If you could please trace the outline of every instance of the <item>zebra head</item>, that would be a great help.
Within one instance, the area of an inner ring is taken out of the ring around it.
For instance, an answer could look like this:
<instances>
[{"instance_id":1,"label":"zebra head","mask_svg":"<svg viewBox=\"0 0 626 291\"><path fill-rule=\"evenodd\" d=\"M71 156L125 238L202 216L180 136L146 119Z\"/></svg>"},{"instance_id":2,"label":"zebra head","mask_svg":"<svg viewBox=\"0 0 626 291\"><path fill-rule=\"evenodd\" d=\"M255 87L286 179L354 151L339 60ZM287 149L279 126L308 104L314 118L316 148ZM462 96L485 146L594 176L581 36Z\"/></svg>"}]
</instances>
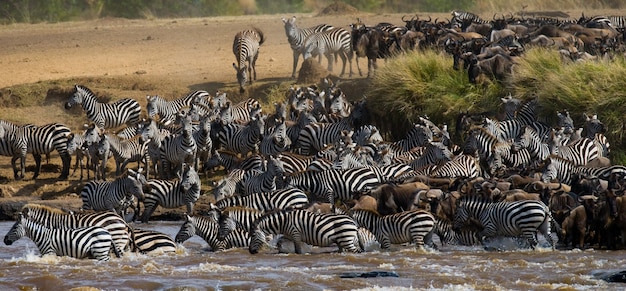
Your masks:
<instances>
[{"instance_id":1,"label":"zebra head","mask_svg":"<svg viewBox=\"0 0 626 291\"><path fill-rule=\"evenodd\" d=\"M110 144L109 137L105 134L106 135L102 135L99 141L98 146L98 152L99 156L104 156L108 153L110 152Z\"/></svg>"},{"instance_id":2,"label":"zebra head","mask_svg":"<svg viewBox=\"0 0 626 291\"><path fill-rule=\"evenodd\" d=\"M266 235L260 228L253 226L251 230L250 231L250 237L249 252L252 254L257 254L266 244L267 246L266 239Z\"/></svg>"},{"instance_id":3,"label":"zebra head","mask_svg":"<svg viewBox=\"0 0 626 291\"><path fill-rule=\"evenodd\" d=\"M543 163L541 166L543 166L543 170L541 178L544 183L548 183L558 179L558 172L559 172L557 163L552 157L548 157Z\"/></svg>"},{"instance_id":4,"label":"zebra head","mask_svg":"<svg viewBox=\"0 0 626 291\"><path fill-rule=\"evenodd\" d=\"M219 225L218 235L217 236L218 240L224 240L230 233L236 229L237 225L236 221L230 216L228 211L224 210L221 214L218 221Z\"/></svg>"},{"instance_id":5,"label":"zebra head","mask_svg":"<svg viewBox=\"0 0 626 291\"><path fill-rule=\"evenodd\" d=\"M524 127L524 128L519 136L515 139L511 149L514 152L516 152L529 147L533 141L532 136L533 132L532 128L528 127Z\"/></svg>"},{"instance_id":6,"label":"zebra head","mask_svg":"<svg viewBox=\"0 0 626 291\"><path fill-rule=\"evenodd\" d=\"M147 102L146 109L149 117L151 118L155 118L159 113L159 109L160 105L164 102L164 100L158 96L148 96L150 95L146 96Z\"/></svg>"},{"instance_id":7,"label":"zebra head","mask_svg":"<svg viewBox=\"0 0 626 291\"><path fill-rule=\"evenodd\" d=\"M184 242L195 235L196 231L195 218L192 217L187 214L185 214L185 221L178 232L175 237L175 242L180 244Z\"/></svg>"},{"instance_id":8,"label":"zebra head","mask_svg":"<svg viewBox=\"0 0 626 291\"><path fill-rule=\"evenodd\" d=\"M148 183L145 177L142 173L142 169L135 171L131 169L127 169L127 179L125 185L126 196L132 200L132 196L135 196L140 202L145 200L143 189L143 185Z\"/></svg>"},{"instance_id":9,"label":"zebra head","mask_svg":"<svg viewBox=\"0 0 626 291\"><path fill-rule=\"evenodd\" d=\"M24 226L26 222L27 216L27 214L24 214L20 212L17 221L7 233L5 236L4 241L5 245L12 245L13 243L26 235L26 230Z\"/></svg>"},{"instance_id":10,"label":"zebra head","mask_svg":"<svg viewBox=\"0 0 626 291\"><path fill-rule=\"evenodd\" d=\"M90 123L92 124L89 124L84 134L84 138L83 147L98 143L100 140L100 135L102 134L103 130L94 123Z\"/></svg>"},{"instance_id":11,"label":"zebra head","mask_svg":"<svg viewBox=\"0 0 626 291\"><path fill-rule=\"evenodd\" d=\"M90 96L95 98L95 96L93 92L89 89L83 86L79 85L75 85L74 91L65 104L65 109L70 109L76 104L82 104L86 96Z\"/></svg>"},{"instance_id":12,"label":"zebra head","mask_svg":"<svg viewBox=\"0 0 626 291\"><path fill-rule=\"evenodd\" d=\"M456 211L454 216L453 225L453 230L455 231L459 231L467 224L469 219L470 219L469 214L469 212L467 208L467 202L462 200L457 200L457 204Z\"/></svg>"},{"instance_id":13,"label":"zebra head","mask_svg":"<svg viewBox=\"0 0 626 291\"><path fill-rule=\"evenodd\" d=\"M248 81L249 75L248 77L247 67L245 64L238 66L234 63L233 62L233 67L236 71L236 75L238 83L240 87L240 93L244 93L245 92L245 88L244 87Z\"/></svg>"},{"instance_id":14,"label":"zebra head","mask_svg":"<svg viewBox=\"0 0 626 291\"><path fill-rule=\"evenodd\" d=\"M141 122L138 127L137 134L141 136L140 137L139 142L142 144L150 142L158 133L159 129L158 128L155 120L154 119L150 119L143 122Z\"/></svg>"},{"instance_id":15,"label":"zebra head","mask_svg":"<svg viewBox=\"0 0 626 291\"><path fill-rule=\"evenodd\" d=\"M198 174L192 165L186 165L186 164L182 167L184 167L184 171L182 177L181 184L180 184L184 192L187 192L192 189L197 188L198 192L200 189L200 179Z\"/></svg>"}]
</instances>

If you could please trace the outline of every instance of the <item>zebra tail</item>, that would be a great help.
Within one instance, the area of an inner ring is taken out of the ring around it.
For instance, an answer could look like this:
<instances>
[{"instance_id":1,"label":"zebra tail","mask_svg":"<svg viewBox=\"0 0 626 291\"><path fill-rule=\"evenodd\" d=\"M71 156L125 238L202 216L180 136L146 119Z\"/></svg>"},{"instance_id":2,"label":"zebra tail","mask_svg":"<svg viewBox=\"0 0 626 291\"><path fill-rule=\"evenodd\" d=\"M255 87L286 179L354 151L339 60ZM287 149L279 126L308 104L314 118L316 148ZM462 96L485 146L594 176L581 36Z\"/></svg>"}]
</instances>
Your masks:
<instances>
[{"instance_id":1,"label":"zebra tail","mask_svg":"<svg viewBox=\"0 0 626 291\"><path fill-rule=\"evenodd\" d=\"M111 246L115 255L117 258L121 258L122 254L121 251L120 251L115 243L116 242L112 240L111 242Z\"/></svg>"}]
</instances>

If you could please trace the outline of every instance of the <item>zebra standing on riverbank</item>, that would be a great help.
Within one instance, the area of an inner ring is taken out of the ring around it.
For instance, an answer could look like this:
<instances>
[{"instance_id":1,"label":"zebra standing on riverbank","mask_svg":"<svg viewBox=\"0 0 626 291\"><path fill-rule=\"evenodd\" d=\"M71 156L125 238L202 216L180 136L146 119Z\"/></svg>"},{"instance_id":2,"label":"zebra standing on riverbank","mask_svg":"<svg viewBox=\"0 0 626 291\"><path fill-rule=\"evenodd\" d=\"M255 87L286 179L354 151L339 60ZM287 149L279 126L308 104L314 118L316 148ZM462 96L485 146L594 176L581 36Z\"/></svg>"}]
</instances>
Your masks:
<instances>
[{"instance_id":1,"label":"zebra standing on riverbank","mask_svg":"<svg viewBox=\"0 0 626 291\"><path fill-rule=\"evenodd\" d=\"M304 243L316 246L326 247L335 244L339 247L339 252L348 251L356 253L361 252L361 248L354 243L358 241L358 234L357 227L352 218L346 215L332 214L320 214L298 209L282 210L270 212L259 218L250 230L250 240L249 253L256 254L266 243L266 237L271 234L276 235L281 234L293 241L295 246L295 252L299 254L303 254L302 247Z\"/></svg>"},{"instance_id":2,"label":"zebra standing on riverbank","mask_svg":"<svg viewBox=\"0 0 626 291\"><path fill-rule=\"evenodd\" d=\"M32 153L36 163L36 166L33 179L37 178L41 169L41 155L44 154L48 156L52 151L56 150L61 158L62 162L62 169L59 179L67 179L71 162L71 157L67 149L67 137L71 132L70 128L60 123L52 123L40 126L26 126L24 133L27 139L27 146L28 152Z\"/></svg>"},{"instance_id":3,"label":"zebra standing on riverbank","mask_svg":"<svg viewBox=\"0 0 626 291\"><path fill-rule=\"evenodd\" d=\"M555 244L551 236L550 231L551 223L555 224L551 215L548 207L540 201L530 200L524 200L512 202L499 202L495 203L477 196L469 196L459 198L453 224L454 230L459 230L469 222L476 220L483 229L478 234L484 246L486 242L485 238L497 236L505 236L514 237L521 236L527 240L529 246L534 249L538 243L536 235L539 230L554 250Z\"/></svg>"},{"instance_id":4,"label":"zebra standing on riverbank","mask_svg":"<svg viewBox=\"0 0 626 291\"><path fill-rule=\"evenodd\" d=\"M48 228L29 220L27 214L20 213L19 218L5 236L4 241L5 245L10 245L14 242L25 236L30 238L38 248L42 256L50 254L54 254L60 256L67 256L80 259L85 258L94 258L100 261L109 261L111 248L113 249L117 257L121 256L114 244L110 233L105 229L101 227L95 226L73 229L52 229Z\"/></svg>"},{"instance_id":5,"label":"zebra standing on riverbank","mask_svg":"<svg viewBox=\"0 0 626 291\"><path fill-rule=\"evenodd\" d=\"M237 62L232 64L237 73L237 78L240 88L240 94L245 91L244 87L249 80L251 84L252 81L257 79L255 66L259 53L259 48L265 41L265 36L261 30L253 27L251 30L244 30L236 34L233 43L233 52L236 58Z\"/></svg>"},{"instance_id":6,"label":"zebra standing on riverbank","mask_svg":"<svg viewBox=\"0 0 626 291\"><path fill-rule=\"evenodd\" d=\"M135 208L133 201L135 196L140 201L144 201L143 185L145 182L145 178L140 171L136 172L131 169L127 169L126 173L117 178L113 181L106 181L100 182L96 181L92 181L86 184L81 191L80 195L83 202L81 209L84 210L92 209L96 211L112 211L123 217L127 207ZM134 209L134 214L133 221L137 218L139 209Z\"/></svg>"},{"instance_id":7,"label":"zebra standing on riverbank","mask_svg":"<svg viewBox=\"0 0 626 291\"><path fill-rule=\"evenodd\" d=\"M342 70L339 76L343 76L345 73L346 62L349 62L349 77L352 77L353 73L352 66L352 59L354 55L351 40L351 33L343 28L333 28L333 29L317 32L310 35L305 39L303 46L303 58L306 59L320 55L325 55L328 61L327 71L332 72L333 70L333 65L335 61L335 54L342 58Z\"/></svg>"},{"instance_id":8,"label":"zebra standing on riverbank","mask_svg":"<svg viewBox=\"0 0 626 291\"><path fill-rule=\"evenodd\" d=\"M128 98L124 98L110 104L102 103L98 102L97 98L93 92L85 86L75 85L75 89L73 94L69 98L65 105L65 109L69 109L76 104L81 104L87 115L87 118L101 128L115 128L125 124L130 125L138 123L140 119L141 107L137 101Z\"/></svg>"},{"instance_id":9,"label":"zebra standing on riverbank","mask_svg":"<svg viewBox=\"0 0 626 291\"><path fill-rule=\"evenodd\" d=\"M307 36L314 33L328 30L333 28L332 26L325 24L320 24L312 27L306 28L301 28L297 27L296 22L296 16L292 16L294 17L288 19L282 18L284 25L285 32L289 43L293 52L293 66L291 78L295 78L295 73L297 66L300 54L302 54L303 45L305 40Z\"/></svg>"},{"instance_id":10,"label":"zebra standing on riverbank","mask_svg":"<svg viewBox=\"0 0 626 291\"><path fill-rule=\"evenodd\" d=\"M186 107L190 107L192 103L203 98L208 98L210 95L207 91L194 91L180 98L170 101L167 100L159 96L146 96L147 102L146 109L150 118L155 118L158 114L160 123L166 126L175 121L177 115L182 108Z\"/></svg>"}]
</instances>

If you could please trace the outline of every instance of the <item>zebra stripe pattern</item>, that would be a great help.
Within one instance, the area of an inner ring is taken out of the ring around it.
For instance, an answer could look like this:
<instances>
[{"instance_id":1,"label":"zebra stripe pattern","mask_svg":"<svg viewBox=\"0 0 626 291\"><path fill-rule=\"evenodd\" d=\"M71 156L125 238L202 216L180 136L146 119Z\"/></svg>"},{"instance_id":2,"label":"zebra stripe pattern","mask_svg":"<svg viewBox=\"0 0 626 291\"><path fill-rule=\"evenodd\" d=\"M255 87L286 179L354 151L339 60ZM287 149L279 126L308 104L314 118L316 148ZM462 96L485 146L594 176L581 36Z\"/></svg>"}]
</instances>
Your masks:
<instances>
[{"instance_id":1,"label":"zebra stripe pattern","mask_svg":"<svg viewBox=\"0 0 626 291\"><path fill-rule=\"evenodd\" d=\"M265 122L263 117L254 117L245 127L237 124L226 124L219 133L219 143L224 149L245 155L251 152L258 152L259 143L264 132Z\"/></svg>"},{"instance_id":2,"label":"zebra stripe pattern","mask_svg":"<svg viewBox=\"0 0 626 291\"><path fill-rule=\"evenodd\" d=\"M181 244L195 235L202 237L209 245L212 251L222 251L231 248L247 247L249 244L249 239L246 233L240 230L236 230L232 232L222 240L217 239L219 228L219 223L212 217L192 216L186 215L185 221L181 227L175 238L175 242Z\"/></svg>"},{"instance_id":3,"label":"zebra stripe pattern","mask_svg":"<svg viewBox=\"0 0 626 291\"><path fill-rule=\"evenodd\" d=\"M301 208L304 208L309 202L308 196L302 190L295 188L287 188L270 192L254 193L244 197L238 196L234 196L221 199L216 202L215 206L220 209L224 209L227 207L239 206L257 209L263 211L270 211L274 209Z\"/></svg>"},{"instance_id":4,"label":"zebra stripe pattern","mask_svg":"<svg viewBox=\"0 0 626 291\"><path fill-rule=\"evenodd\" d=\"M270 156L267 161L267 165L265 171L257 175L252 176L242 181L243 183L243 196L248 195L253 193L264 192L268 192L283 188L283 183L284 169L282 163L279 158L277 158Z\"/></svg>"},{"instance_id":5,"label":"zebra stripe pattern","mask_svg":"<svg viewBox=\"0 0 626 291\"><path fill-rule=\"evenodd\" d=\"M105 229L110 233L115 244L118 250L124 251L130 248L130 236L131 228L121 217L114 213L110 212L84 213L67 213L61 210L47 206L35 204L27 204L22 207L21 212L27 214L27 218L48 228L59 229L72 229L93 226L99 226Z\"/></svg>"},{"instance_id":6,"label":"zebra stripe pattern","mask_svg":"<svg viewBox=\"0 0 626 291\"><path fill-rule=\"evenodd\" d=\"M141 221L145 223L148 222L149 218L159 205L164 208L176 208L182 206L186 206L187 214L192 214L194 205L200 197L201 182L199 177L193 166L186 166L182 175L182 179L178 181L160 180L149 180L146 185L149 190L145 195L144 204L144 211L141 217Z\"/></svg>"},{"instance_id":7,"label":"zebra stripe pattern","mask_svg":"<svg viewBox=\"0 0 626 291\"><path fill-rule=\"evenodd\" d=\"M314 33L328 30L333 28L332 26L324 24L320 24L312 27L306 28L301 28L297 27L296 22L296 16L291 17L293 18L288 19L282 18L284 25L285 32L289 43L293 52L293 66L291 78L295 78L295 73L299 57L302 52L303 47L305 39L310 35Z\"/></svg>"},{"instance_id":8,"label":"zebra stripe pattern","mask_svg":"<svg viewBox=\"0 0 626 291\"><path fill-rule=\"evenodd\" d=\"M209 93L205 91L194 91L182 97L175 100L169 101L159 96L146 96L147 102L146 109L150 118L155 118L158 114L160 123L167 125L176 120L176 117L182 108L186 107L190 107L192 103L199 99L210 97Z\"/></svg>"},{"instance_id":9,"label":"zebra stripe pattern","mask_svg":"<svg viewBox=\"0 0 626 291\"><path fill-rule=\"evenodd\" d=\"M434 246L432 242L432 232L435 224L435 220L432 214L426 211L420 210L414 210L383 216L374 211L361 209L355 209L349 213L359 227L364 227L373 233L381 245L381 249L389 249L391 244L414 243L416 248L423 249L425 243Z\"/></svg>"},{"instance_id":10,"label":"zebra stripe pattern","mask_svg":"<svg viewBox=\"0 0 626 291\"><path fill-rule=\"evenodd\" d=\"M233 52L236 58L237 62L232 64L237 73L237 78L240 88L241 94L245 91L244 87L249 80L251 84L257 78L256 73L256 68L255 68L260 46L264 43L265 37L262 31L257 28L252 28L254 29L241 31L236 34L233 43Z\"/></svg>"},{"instance_id":11,"label":"zebra stripe pattern","mask_svg":"<svg viewBox=\"0 0 626 291\"><path fill-rule=\"evenodd\" d=\"M281 234L293 240L296 253L302 254L302 246L304 243L316 246L326 247L335 244L339 247L339 252L348 251L356 253L361 252L361 249L354 243L359 241L357 227L352 219L348 215L330 214L319 214L310 212L305 210L295 209L291 210L279 210L272 212L266 214L257 220L251 229L250 234L250 240L249 253L256 254L266 243L266 236L272 234L277 235Z\"/></svg>"},{"instance_id":12,"label":"zebra stripe pattern","mask_svg":"<svg viewBox=\"0 0 626 291\"><path fill-rule=\"evenodd\" d=\"M23 179L25 174L25 161L28 150L28 139L26 133L29 129L25 126L18 126L8 121L0 120L0 155L12 157L11 162L14 173L14 177L16 180ZM20 167L18 170L16 163L19 158L20 162ZM17 173L21 171L21 174Z\"/></svg>"},{"instance_id":13,"label":"zebra stripe pattern","mask_svg":"<svg viewBox=\"0 0 626 291\"><path fill-rule=\"evenodd\" d=\"M146 230L134 228L132 232L132 239L133 251L141 253L150 255L157 254L172 253L176 252L177 246L173 239L168 236L168 235L158 231L150 230Z\"/></svg>"},{"instance_id":14,"label":"zebra stripe pattern","mask_svg":"<svg viewBox=\"0 0 626 291\"><path fill-rule=\"evenodd\" d=\"M101 227L95 226L73 229L50 229L27 219L27 215L20 214L17 221L5 236L4 241L5 245L10 245L14 242L25 236L31 239L37 246L42 256L50 254L54 254L60 256L67 256L80 259L87 258L93 258L102 261L109 261L110 257L109 252L113 249L118 258L120 254L113 244L111 234L105 229Z\"/></svg>"},{"instance_id":15,"label":"zebra stripe pattern","mask_svg":"<svg viewBox=\"0 0 626 291\"><path fill-rule=\"evenodd\" d=\"M320 200L334 204L336 198L342 201L351 200L354 193L373 188L379 181L375 173L370 168L353 168L355 169L339 170L332 169L320 172L308 171L297 173L287 177L287 185L301 189L310 193L315 197Z\"/></svg>"},{"instance_id":16,"label":"zebra stripe pattern","mask_svg":"<svg viewBox=\"0 0 626 291\"><path fill-rule=\"evenodd\" d=\"M181 121L182 129L182 134L170 135L166 136L161 143L160 148L161 178L163 179L167 179L171 178L173 173L180 177L184 163L193 165L195 162L197 150L197 146L193 137L193 130L191 118L188 116L184 116Z\"/></svg>"},{"instance_id":17,"label":"zebra stripe pattern","mask_svg":"<svg viewBox=\"0 0 626 291\"><path fill-rule=\"evenodd\" d=\"M57 123L54 123L41 126L27 126L24 133L26 135L28 152L32 153L36 163L35 172L33 178L37 178L41 169L41 155L43 154L47 155L56 150L61 158L63 166L59 179L66 179L69 175L69 170L71 162L71 157L67 150L67 137L71 131L67 126Z\"/></svg>"},{"instance_id":18,"label":"zebra stripe pattern","mask_svg":"<svg viewBox=\"0 0 626 291\"><path fill-rule=\"evenodd\" d=\"M542 162L541 167L543 170L542 177L542 181L547 182L558 181L565 184L571 184L573 175L579 173L596 177L605 180L609 180L610 175L615 174L626 175L626 167L622 165L616 165L604 167L594 167L580 166L568 160L555 156L550 156Z\"/></svg>"},{"instance_id":19,"label":"zebra stripe pattern","mask_svg":"<svg viewBox=\"0 0 626 291\"><path fill-rule=\"evenodd\" d=\"M138 162L138 168L141 168L142 161L146 165L146 158L148 149L147 144L141 144L137 138L129 140L120 139L117 135L109 134L105 134L100 139L98 146L98 150L100 154L108 152L114 157L116 165L115 175L117 176L124 172L129 162Z\"/></svg>"},{"instance_id":20,"label":"zebra stripe pattern","mask_svg":"<svg viewBox=\"0 0 626 291\"><path fill-rule=\"evenodd\" d=\"M555 245L550 233L550 225L553 221L550 211L546 205L539 201L530 200L526 200L511 202L499 202L495 203L481 198L477 196L470 196L459 198L456 213L454 219L454 230L460 230L469 220L474 219L478 220L483 229L478 233L484 246L486 242L485 237L506 236L514 237L521 236L526 239L530 247L534 249L538 243L536 233L539 231L550 244L554 250Z\"/></svg>"},{"instance_id":21,"label":"zebra stripe pattern","mask_svg":"<svg viewBox=\"0 0 626 291\"><path fill-rule=\"evenodd\" d=\"M256 220L263 216L265 212L255 209L251 208L239 207L228 207L221 211L218 222L219 224L218 239L222 240L226 237L237 228L243 230L247 233L251 228Z\"/></svg>"},{"instance_id":22,"label":"zebra stripe pattern","mask_svg":"<svg viewBox=\"0 0 626 291\"><path fill-rule=\"evenodd\" d=\"M352 66L352 59L354 54L351 41L351 33L345 29L341 28L333 28L333 29L317 32L310 35L305 39L303 46L303 57L305 60L312 57L323 55L325 55L328 60L328 71L333 72L334 56L339 55L342 59L342 69L340 76L345 75L346 62L349 62L349 77L352 77L353 73Z\"/></svg>"},{"instance_id":23,"label":"zebra stripe pattern","mask_svg":"<svg viewBox=\"0 0 626 291\"><path fill-rule=\"evenodd\" d=\"M144 201L143 184L145 178L141 173L128 169L126 173L112 181L101 181L103 182L94 181L88 182L83 188L80 195L83 202L81 209L85 210L92 209L96 211L112 211L123 217L128 206L134 207L134 196L140 201ZM133 220L137 218L139 211L135 209Z\"/></svg>"},{"instance_id":24,"label":"zebra stripe pattern","mask_svg":"<svg viewBox=\"0 0 626 291\"><path fill-rule=\"evenodd\" d=\"M76 104L81 104L83 109L86 113L89 120L101 128L114 128L125 124L132 125L138 123L141 112L141 108L138 102L132 99L124 98L110 104L102 103L98 102L97 98L93 92L85 86L75 85L75 91L69 98L65 105L65 109L69 109Z\"/></svg>"}]
</instances>

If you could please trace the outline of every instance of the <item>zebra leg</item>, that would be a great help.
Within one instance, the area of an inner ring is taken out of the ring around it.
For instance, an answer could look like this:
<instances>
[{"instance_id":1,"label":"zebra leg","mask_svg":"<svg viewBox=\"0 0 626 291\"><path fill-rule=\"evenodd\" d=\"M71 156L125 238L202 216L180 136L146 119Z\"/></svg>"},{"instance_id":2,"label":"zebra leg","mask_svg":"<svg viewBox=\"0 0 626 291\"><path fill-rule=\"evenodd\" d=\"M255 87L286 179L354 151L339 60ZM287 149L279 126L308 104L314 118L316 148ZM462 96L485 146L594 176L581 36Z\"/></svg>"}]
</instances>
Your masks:
<instances>
[{"instance_id":1,"label":"zebra leg","mask_svg":"<svg viewBox=\"0 0 626 291\"><path fill-rule=\"evenodd\" d=\"M62 169L61 174L58 179L64 180L68 178L69 174L69 170L71 165L71 155L67 154L69 153L65 153L61 155L62 163Z\"/></svg>"},{"instance_id":2,"label":"zebra leg","mask_svg":"<svg viewBox=\"0 0 626 291\"><path fill-rule=\"evenodd\" d=\"M347 61L347 57L346 57L345 53L340 53L339 55L342 60L342 70L340 74L340 78L341 77L345 75L345 70ZM349 74L350 78L352 75L351 66L350 68L350 76Z\"/></svg>"},{"instance_id":3,"label":"zebra leg","mask_svg":"<svg viewBox=\"0 0 626 291\"><path fill-rule=\"evenodd\" d=\"M24 178L24 165L25 163L20 162L22 166L21 170L18 170L16 164L17 159L21 159L21 157L19 156L13 156L11 160L11 162L14 174L14 179L16 180L20 180ZM21 171L21 175L17 173Z\"/></svg>"},{"instance_id":4,"label":"zebra leg","mask_svg":"<svg viewBox=\"0 0 626 291\"><path fill-rule=\"evenodd\" d=\"M299 58L300 52L297 50L293 50L293 67L291 77L293 79L295 79L295 73L297 66Z\"/></svg>"},{"instance_id":5,"label":"zebra leg","mask_svg":"<svg viewBox=\"0 0 626 291\"><path fill-rule=\"evenodd\" d=\"M327 53L326 56L328 61L328 65L327 69L330 73L331 72L333 71L334 55L331 53Z\"/></svg>"},{"instance_id":6,"label":"zebra leg","mask_svg":"<svg viewBox=\"0 0 626 291\"><path fill-rule=\"evenodd\" d=\"M33 154L33 156L35 160L36 163L35 170L33 177L33 179L37 179L37 178L39 175L41 168L41 155L39 154Z\"/></svg>"}]
</instances>

